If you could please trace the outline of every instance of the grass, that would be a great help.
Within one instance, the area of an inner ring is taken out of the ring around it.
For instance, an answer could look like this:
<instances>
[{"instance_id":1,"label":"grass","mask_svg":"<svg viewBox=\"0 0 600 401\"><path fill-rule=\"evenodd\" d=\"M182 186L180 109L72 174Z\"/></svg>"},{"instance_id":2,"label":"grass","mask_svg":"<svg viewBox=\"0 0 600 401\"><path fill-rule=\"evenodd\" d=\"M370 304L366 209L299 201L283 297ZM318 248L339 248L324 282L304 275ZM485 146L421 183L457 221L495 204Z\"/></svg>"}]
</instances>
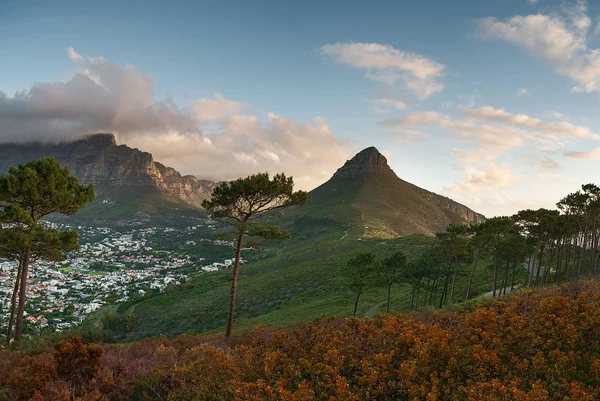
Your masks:
<instances>
[{"instance_id":1,"label":"grass","mask_svg":"<svg viewBox=\"0 0 600 401\"><path fill-rule=\"evenodd\" d=\"M105 276L109 274L108 272L100 271L89 271L87 272L89 275L98 276Z\"/></svg>"},{"instance_id":2,"label":"grass","mask_svg":"<svg viewBox=\"0 0 600 401\"><path fill-rule=\"evenodd\" d=\"M387 240L364 239L357 235L357 230L349 230L349 235L342 239L344 229L331 229L311 239L302 238L303 232L291 240L271 243L261 259L242 266L238 287L235 331L242 331L261 326L281 328L325 316L351 316L354 299L354 294L347 290L340 275L341 269L352 255L358 252L374 252L380 259L400 249L413 259L433 242L433 238L425 236L410 236ZM231 270L202 274L186 287L173 289L168 293L152 295L127 303L103 309L90 319L90 323L98 319L102 313L115 313L125 316L132 316L131 329L119 339L126 341L132 341L161 334L171 337L187 332L200 333L220 331L226 322L231 280ZM371 316L385 310L386 290L380 287L371 287L363 294L359 303L358 314ZM410 309L411 288L405 284L397 284L392 290L391 311L406 311ZM473 296L491 290L492 269L483 262L479 267L473 287ZM456 299L462 299L466 290L467 272L466 268L456 287Z\"/></svg>"},{"instance_id":3,"label":"grass","mask_svg":"<svg viewBox=\"0 0 600 401\"><path fill-rule=\"evenodd\" d=\"M205 214L203 211L177 199L168 199L161 193L156 190L143 189L121 188L117 191L109 186L105 185L95 186L96 199L72 216L53 215L49 220L66 223L73 225L101 226L117 228L121 227L146 225L150 224L160 226L188 226L193 219ZM102 201L106 198L110 198L115 204L103 204Z\"/></svg>"},{"instance_id":4,"label":"grass","mask_svg":"<svg viewBox=\"0 0 600 401\"><path fill-rule=\"evenodd\" d=\"M167 250L152 250L153 254L167 254L171 252Z\"/></svg>"}]
</instances>

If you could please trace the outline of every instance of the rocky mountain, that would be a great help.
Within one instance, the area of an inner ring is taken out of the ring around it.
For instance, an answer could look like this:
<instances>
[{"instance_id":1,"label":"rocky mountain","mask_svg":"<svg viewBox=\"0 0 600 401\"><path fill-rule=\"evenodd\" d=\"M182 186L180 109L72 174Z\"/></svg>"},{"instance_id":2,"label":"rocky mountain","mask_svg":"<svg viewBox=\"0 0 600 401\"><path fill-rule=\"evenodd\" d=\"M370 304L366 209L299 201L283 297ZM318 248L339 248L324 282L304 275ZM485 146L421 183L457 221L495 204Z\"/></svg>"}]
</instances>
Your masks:
<instances>
[{"instance_id":1,"label":"rocky mountain","mask_svg":"<svg viewBox=\"0 0 600 401\"><path fill-rule=\"evenodd\" d=\"M312 191L312 199L305 212L311 215L324 217L353 226L360 226L366 237L393 237L414 234L432 235L443 230L450 224L477 223L485 220L484 216L451 199L423 189L399 178L389 166L385 157L373 146L361 151L337 170L331 179Z\"/></svg>"},{"instance_id":2,"label":"rocky mountain","mask_svg":"<svg viewBox=\"0 0 600 401\"><path fill-rule=\"evenodd\" d=\"M125 145L118 145L113 134L96 134L80 140L55 144L34 143L14 144L0 144L0 174L6 173L10 166L21 164L37 158L52 157L65 166L84 183L90 183L96 186L99 201L109 202L118 202L125 194L129 195L133 192L142 195L150 193L171 201L180 202L199 207L203 200L209 197L216 184L211 181L200 180L196 177L189 175L183 176L174 169L155 161L150 153L131 148Z\"/></svg>"}]
</instances>

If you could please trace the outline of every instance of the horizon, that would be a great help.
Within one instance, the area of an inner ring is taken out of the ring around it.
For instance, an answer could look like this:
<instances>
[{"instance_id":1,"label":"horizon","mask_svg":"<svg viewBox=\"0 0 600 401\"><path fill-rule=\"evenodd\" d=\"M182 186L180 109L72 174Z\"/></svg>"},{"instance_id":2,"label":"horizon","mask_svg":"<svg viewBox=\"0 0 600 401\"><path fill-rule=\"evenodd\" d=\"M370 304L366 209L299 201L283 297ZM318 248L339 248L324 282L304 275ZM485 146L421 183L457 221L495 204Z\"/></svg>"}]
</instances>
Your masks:
<instances>
[{"instance_id":1,"label":"horizon","mask_svg":"<svg viewBox=\"0 0 600 401\"><path fill-rule=\"evenodd\" d=\"M313 189L330 179L337 169L361 150L374 145L401 179L457 201L486 216L510 215L522 209L555 208L556 202L585 183L598 181L595 174L600 158L600 121L596 112L600 87L600 4L579 0L511 0L492 5L473 0L457 6L443 1L348 3L342 8L310 2L283 6L269 1L189 4L183 2L151 3L141 11L136 5L113 2L83 5L69 0L47 4L0 1L0 51L7 56L0 68L0 142L53 141L76 139L92 133L114 133L118 142L153 154L154 159L182 173L217 182L264 171L292 174L299 189Z\"/></svg>"}]
</instances>

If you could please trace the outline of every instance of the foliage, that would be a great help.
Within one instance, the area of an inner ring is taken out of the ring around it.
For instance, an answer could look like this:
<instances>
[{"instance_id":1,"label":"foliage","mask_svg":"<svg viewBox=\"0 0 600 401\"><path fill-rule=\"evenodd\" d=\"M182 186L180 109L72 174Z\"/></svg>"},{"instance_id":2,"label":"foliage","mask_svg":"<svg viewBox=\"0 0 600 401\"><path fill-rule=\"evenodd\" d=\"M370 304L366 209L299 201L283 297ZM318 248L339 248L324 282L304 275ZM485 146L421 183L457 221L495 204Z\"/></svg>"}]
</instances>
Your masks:
<instances>
[{"instance_id":1,"label":"foliage","mask_svg":"<svg viewBox=\"0 0 600 401\"><path fill-rule=\"evenodd\" d=\"M73 338L64 339L53 351L25 357L16 352L0 351L0 400L149 400L358 400L563 400L592 400L600 398L600 345L591 339L600 336L600 284L596 281L584 281L564 286L522 291L515 295L489 301L470 310L414 314L385 314L373 319L356 319L316 321L285 331L256 330L250 334L235 338L232 346L226 349L218 338L185 335L171 340L161 337L125 345L98 347ZM85 379L71 374L76 365L86 369ZM63 397L65 391L74 398Z\"/></svg>"},{"instance_id":2,"label":"foliage","mask_svg":"<svg viewBox=\"0 0 600 401\"><path fill-rule=\"evenodd\" d=\"M55 348L55 356L57 376L62 379L80 385L92 379L97 375L101 362L103 349L98 344L83 344L81 338L76 336L72 336L59 341Z\"/></svg>"},{"instance_id":3,"label":"foliage","mask_svg":"<svg viewBox=\"0 0 600 401\"><path fill-rule=\"evenodd\" d=\"M63 252L75 249L78 245L78 236L76 231L72 230L61 231L50 229L39 223L44 218L51 214L73 215L76 211L94 198L93 186L82 186L76 177L70 175L69 171L51 158L33 160L24 165L10 168L7 176L0 176L0 238L3 244L0 248L0 255L18 260L18 265L12 299L7 338L7 344L11 340L13 320L16 315L15 341L20 342L22 333L29 264L39 259L59 260L63 258ZM16 309L17 291L19 300L18 309Z\"/></svg>"}]
</instances>

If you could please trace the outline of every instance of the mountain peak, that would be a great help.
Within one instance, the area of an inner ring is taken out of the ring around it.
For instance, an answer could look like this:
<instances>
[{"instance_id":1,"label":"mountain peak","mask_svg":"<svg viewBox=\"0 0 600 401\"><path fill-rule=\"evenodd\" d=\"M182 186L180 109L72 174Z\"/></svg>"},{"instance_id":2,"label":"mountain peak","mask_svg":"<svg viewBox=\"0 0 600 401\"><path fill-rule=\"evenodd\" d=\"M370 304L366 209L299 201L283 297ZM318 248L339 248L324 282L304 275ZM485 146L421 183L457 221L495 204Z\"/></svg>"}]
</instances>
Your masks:
<instances>
[{"instance_id":1,"label":"mountain peak","mask_svg":"<svg viewBox=\"0 0 600 401\"><path fill-rule=\"evenodd\" d=\"M350 177L363 174L367 174L390 175L395 176L395 174L387 163L387 160L375 147L371 146L359 152L351 159L347 161L342 167L338 169L334 175L334 177Z\"/></svg>"}]
</instances>

